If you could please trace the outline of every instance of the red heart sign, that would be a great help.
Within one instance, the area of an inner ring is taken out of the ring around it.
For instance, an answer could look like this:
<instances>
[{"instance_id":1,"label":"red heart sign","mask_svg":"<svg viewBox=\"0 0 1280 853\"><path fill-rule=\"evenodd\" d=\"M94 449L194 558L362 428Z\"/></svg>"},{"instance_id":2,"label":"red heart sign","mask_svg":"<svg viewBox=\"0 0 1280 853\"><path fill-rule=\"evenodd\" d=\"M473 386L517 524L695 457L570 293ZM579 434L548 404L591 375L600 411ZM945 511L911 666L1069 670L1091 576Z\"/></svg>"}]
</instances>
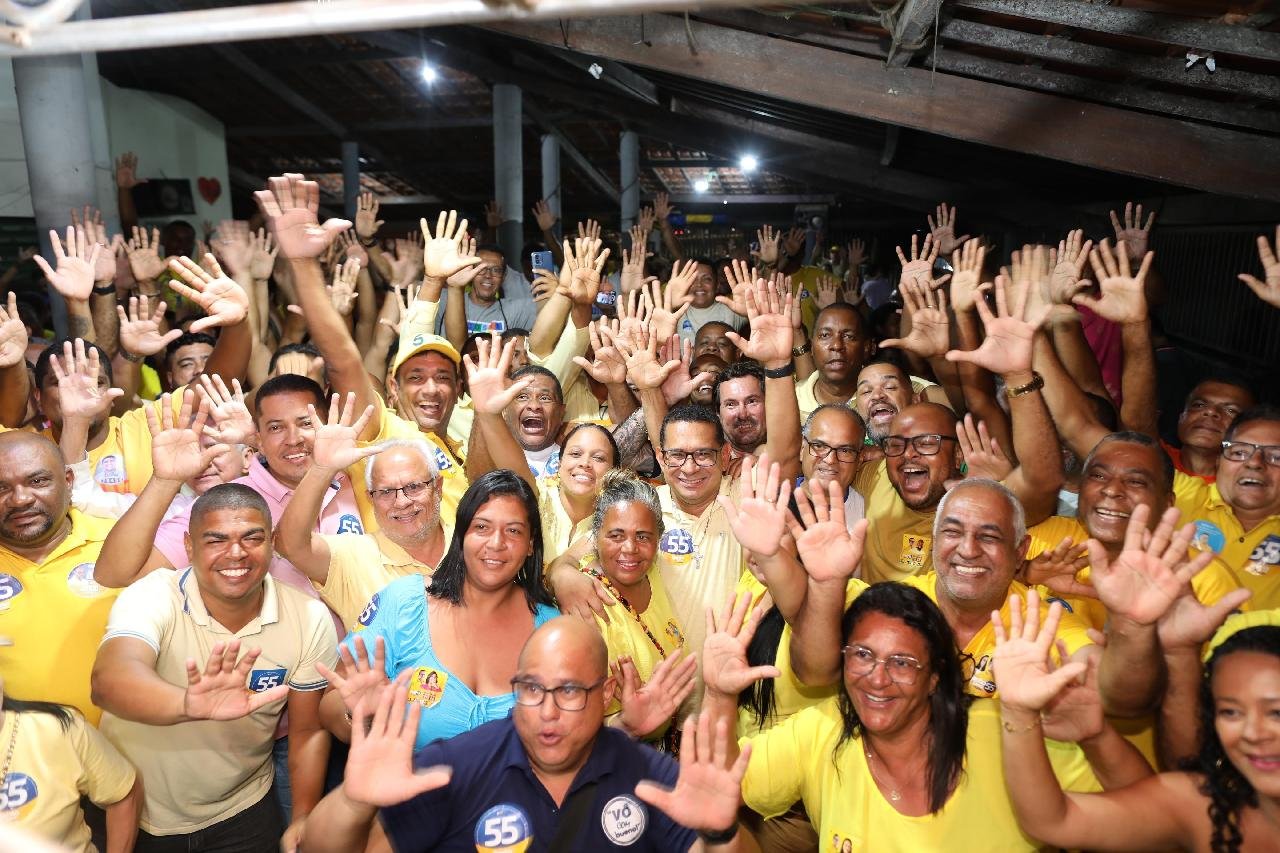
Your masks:
<instances>
[{"instance_id":1,"label":"red heart sign","mask_svg":"<svg viewBox=\"0 0 1280 853\"><path fill-rule=\"evenodd\" d=\"M209 204L213 204L220 196L222 191L220 181L216 178L210 178L202 177L198 179L198 190L202 198Z\"/></svg>"}]
</instances>

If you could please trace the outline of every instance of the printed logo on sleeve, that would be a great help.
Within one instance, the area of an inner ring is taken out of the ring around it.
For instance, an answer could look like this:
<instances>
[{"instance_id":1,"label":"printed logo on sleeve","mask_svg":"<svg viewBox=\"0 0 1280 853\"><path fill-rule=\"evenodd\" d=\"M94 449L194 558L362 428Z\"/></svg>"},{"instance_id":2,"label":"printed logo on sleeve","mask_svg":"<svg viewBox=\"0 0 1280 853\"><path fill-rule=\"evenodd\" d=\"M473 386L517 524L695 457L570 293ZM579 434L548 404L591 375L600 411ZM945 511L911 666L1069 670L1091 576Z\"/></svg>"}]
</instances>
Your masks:
<instances>
[{"instance_id":1,"label":"printed logo on sleeve","mask_svg":"<svg viewBox=\"0 0 1280 853\"><path fill-rule=\"evenodd\" d=\"M1271 534L1261 541L1250 554L1249 561L1244 568L1250 574L1257 576L1265 576L1274 568L1280 564L1280 535Z\"/></svg>"},{"instance_id":2,"label":"printed logo on sleeve","mask_svg":"<svg viewBox=\"0 0 1280 853\"><path fill-rule=\"evenodd\" d=\"M255 669L251 671L248 681L248 688L254 692L263 692L282 685L286 683L287 670L283 668L274 668L272 669Z\"/></svg>"},{"instance_id":3,"label":"printed logo on sleeve","mask_svg":"<svg viewBox=\"0 0 1280 853\"><path fill-rule=\"evenodd\" d=\"M11 601L22 592L24 588L19 579L12 575L5 573L0 573L0 610L7 609L10 605Z\"/></svg>"},{"instance_id":4,"label":"printed logo on sleeve","mask_svg":"<svg viewBox=\"0 0 1280 853\"><path fill-rule=\"evenodd\" d=\"M96 581L94 575L95 563L82 563L75 566L69 573L67 577L67 583L72 592L79 596L86 598L93 598L102 594L104 590Z\"/></svg>"},{"instance_id":5,"label":"printed logo on sleeve","mask_svg":"<svg viewBox=\"0 0 1280 853\"><path fill-rule=\"evenodd\" d=\"M357 619L357 624L353 630L357 631L361 630L371 624L376 617L379 607L380 593L375 593Z\"/></svg>"},{"instance_id":6,"label":"printed logo on sleeve","mask_svg":"<svg viewBox=\"0 0 1280 853\"><path fill-rule=\"evenodd\" d=\"M669 557L675 563L683 565L691 561L695 548L695 540L689 531L679 528L665 530L659 542L659 549Z\"/></svg>"},{"instance_id":7,"label":"printed logo on sleeve","mask_svg":"<svg viewBox=\"0 0 1280 853\"><path fill-rule=\"evenodd\" d=\"M606 837L614 844L620 846L630 846L642 837L647 823L647 812L640 803L628 796L617 796L606 803L601 815L602 828Z\"/></svg>"},{"instance_id":8,"label":"printed logo on sleeve","mask_svg":"<svg viewBox=\"0 0 1280 853\"><path fill-rule=\"evenodd\" d=\"M122 457L118 454L108 454L100 459L95 468L93 478L100 486L117 486L123 484L126 480L126 475Z\"/></svg>"},{"instance_id":9,"label":"printed logo on sleeve","mask_svg":"<svg viewBox=\"0 0 1280 853\"><path fill-rule=\"evenodd\" d=\"M931 552L931 537L923 535L904 534L902 538L902 545L898 561L898 568L912 572L922 572L927 559Z\"/></svg>"},{"instance_id":10,"label":"printed logo on sleeve","mask_svg":"<svg viewBox=\"0 0 1280 853\"><path fill-rule=\"evenodd\" d=\"M39 794L38 787L34 779L25 773L11 772L6 775L0 788L0 812L16 812L16 817L20 819L33 809L32 804ZM12 818L11 814L5 817Z\"/></svg>"},{"instance_id":11,"label":"printed logo on sleeve","mask_svg":"<svg viewBox=\"0 0 1280 853\"><path fill-rule=\"evenodd\" d=\"M430 709L440 702L449 679L448 674L442 670L426 667L421 667L416 670L411 678L407 697L409 701L419 703L425 709Z\"/></svg>"},{"instance_id":12,"label":"printed logo on sleeve","mask_svg":"<svg viewBox=\"0 0 1280 853\"><path fill-rule=\"evenodd\" d=\"M528 850L533 840L531 823L525 813L517 806L507 803L503 803L490 808L482 814L475 827L474 837L477 853L523 853Z\"/></svg>"},{"instance_id":13,"label":"printed logo on sleeve","mask_svg":"<svg viewBox=\"0 0 1280 853\"><path fill-rule=\"evenodd\" d=\"M364 529L358 517L349 513L345 513L339 519L336 532L339 534L364 534Z\"/></svg>"},{"instance_id":14,"label":"printed logo on sleeve","mask_svg":"<svg viewBox=\"0 0 1280 853\"><path fill-rule=\"evenodd\" d=\"M1195 530L1191 545L1202 551L1208 550L1219 554L1225 548L1226 542L1225 535L1221 529L1208 520L1200 519L1195 522Z\"/></svg>"}]
</instances>

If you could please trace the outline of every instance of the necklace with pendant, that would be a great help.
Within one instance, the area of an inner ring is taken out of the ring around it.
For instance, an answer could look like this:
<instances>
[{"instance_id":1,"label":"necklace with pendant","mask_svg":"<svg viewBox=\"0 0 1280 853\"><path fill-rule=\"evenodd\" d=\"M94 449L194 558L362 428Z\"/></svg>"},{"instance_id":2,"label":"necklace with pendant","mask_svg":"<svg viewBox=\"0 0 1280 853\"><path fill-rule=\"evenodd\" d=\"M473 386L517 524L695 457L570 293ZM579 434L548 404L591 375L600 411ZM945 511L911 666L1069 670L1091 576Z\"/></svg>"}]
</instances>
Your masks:
<instances>
[{"instance_id":1,"label":"necklace with pendant","mask_svg":"<svg viewBox=\"0 0 1280 853\"><path fill-rule=\"evenodd\" d=\"M864 739L864 750L867 760L868 768L875 782L883 789L887 788L890 801L895 803L899 802L902 798L901 792L884 782L875 771L872 751Z\"/></svg>"}]
</instances>

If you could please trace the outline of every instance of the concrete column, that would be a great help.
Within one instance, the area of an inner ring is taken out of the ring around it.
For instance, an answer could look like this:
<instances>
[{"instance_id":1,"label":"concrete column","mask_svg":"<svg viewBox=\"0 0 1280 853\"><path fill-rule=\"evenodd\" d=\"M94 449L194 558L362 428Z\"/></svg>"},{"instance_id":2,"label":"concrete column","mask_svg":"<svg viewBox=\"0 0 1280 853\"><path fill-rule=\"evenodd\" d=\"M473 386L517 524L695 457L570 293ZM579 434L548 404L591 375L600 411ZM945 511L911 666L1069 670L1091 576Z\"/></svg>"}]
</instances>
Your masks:
<instances>
[{"instance_id":1,"label":"concrete column","mask_svg":"<svg viewBox=\"0 0 1280 853\"><path fill-rule=\"evenodd\" d=\"M546 134L541 137L541 185L542 197L548 204L558 218L562 217L560 174L560 147L558 139L553 134Z\"/></svg>"},{"instance_id":2,"label":"concrete column","mask_svg":"<svg viewBox=\"0 0 1280 853\"><path fill-rule=\"evenodd\" d=\"M636 222L639 210L639 148L638 135L633 131L625 131L621 134L619 151L620 163L621 214L622 231L627 232Z\"/></svg>"},{"instance_id":3,"label":"concrete column","mask_svg":"<svg viewBox=\"0 0 1280 853\"><path fill-rule=\"evenodd\" d=\"M343 182L344 216L348 219L354 221L356 215L360 176L359 147L358 142L344 140L341 145L342 154Z\"/></svg>"},{"instance_id":4,"label":"concrete column","mask_svg":"<svg viewBox=\"0 0 1280 853\"><path fill-rule=\"evenodd\" d=\"M519 87L509 84L495 84L492 91L493 112L495 199L499 202L506 218L499 228L498 240L506 255L508 266L517 269L521 267L520 251L523 243L523 161L522 92Z\"/></svg>"},{"instance_id":5,"label":"concrete column","mask_svg":"<svg viewBox=\"0 0 1280 853\"><path fill-rule=\"evenodd\" d=\"M50 228L63 233L69 221L69 209L98 201L93 144L95 134L90 125L84 64L79 53L53 56L21 58L12 61L30 192L42 254L47 258L53 257L48 235ZM60 297L49 287L55 329L60 336L66 333L66 309ZM114 199L108 210L115 212Z\"/></svg>"}]
</instances>

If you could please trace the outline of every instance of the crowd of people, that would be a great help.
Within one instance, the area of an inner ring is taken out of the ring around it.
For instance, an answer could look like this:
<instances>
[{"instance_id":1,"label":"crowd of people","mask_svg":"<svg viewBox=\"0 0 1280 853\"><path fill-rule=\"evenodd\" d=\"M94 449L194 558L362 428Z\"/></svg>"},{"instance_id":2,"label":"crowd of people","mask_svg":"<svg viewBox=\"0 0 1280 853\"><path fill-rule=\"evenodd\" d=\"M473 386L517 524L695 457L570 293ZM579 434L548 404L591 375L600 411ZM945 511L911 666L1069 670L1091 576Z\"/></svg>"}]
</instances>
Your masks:
<instances>
[{"instance_id":1,"label":"crowd of people","mask_svg":"<svg viewBox=\"0 0 1280 853\"><path fill-rule=\"evenodd\" d=\"M203 236L181 221L147 233L132 208L137 158L117 162L122 236L87 207L35 262L66 306L67 338L47 335L48 307L11 289L0 315L0 838L17 850L47 842L75 851L715 851L1276 849L1280 831L1280 409L1261 403L1247 379L1215 371L1187 387L1174 434L1160 434L1162 387L1150 308L1162 286L1141 205L1112 214L1114 235L1070 231L1059 244L1005 248L957 233L957 211L942 204L897 251L901 268L885 275L857 239L834 251L768 226L723 259L687 257L662 195L616 243L589 219L568 235L544 201L533 208L539 236L515 258L494 242L503 212L491 204L478 226L448 210L406 238L385 234L376 197L362 194L354 221L319 218L319 186L296 173L270 179L251 221L224 221ZM1238 274L1264 304L1280 309L1278 246L1258 237L1263 276Z\"/></svg>"}]
</instances>

